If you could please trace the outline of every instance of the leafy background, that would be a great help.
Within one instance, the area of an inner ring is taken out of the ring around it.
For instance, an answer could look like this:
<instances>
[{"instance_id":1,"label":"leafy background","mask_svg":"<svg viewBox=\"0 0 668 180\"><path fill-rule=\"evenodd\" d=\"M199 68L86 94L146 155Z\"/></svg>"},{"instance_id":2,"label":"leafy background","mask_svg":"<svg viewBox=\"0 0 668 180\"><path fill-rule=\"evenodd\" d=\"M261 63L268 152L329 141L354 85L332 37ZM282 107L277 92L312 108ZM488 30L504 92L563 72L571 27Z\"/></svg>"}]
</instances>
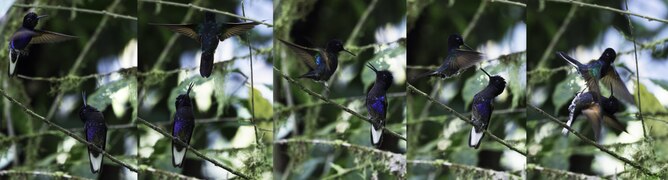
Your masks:
<instances>
[{"instance_id":1,"label":"leafy background","mask_svg":"<svg viewBox=\"0 0 668 180\"><path fill-rule=\"evenodd\" d=\"M149 2L139 3L139 12L140 57L141 62L139 68L143 85L139 92L141 103L139 116L171 133L171 124L175 110L175 100L178 95L185 93L191 82L195 84L190 96L194 104L196 123L190 145L210 157L253 178L261 178L266 179L271 177L272 151L269 144L273 138L273 125L270 120L273 108L272 79L263 77L271 77L271 61L272 31L270 27L259 25L245 35L227 39L219 44L214 59L217 64L211 77L202 79L198 69L201 53L199 44L190 38L178 35L164 28L148 25L148 23L179 23L186 18L186 23L198 23L203 21L204 12L193 9L163 5ZM170 139L143 125L139 125L140 146L140 163L159 169L199 178L233 177L233 175L207 161L188 153L183 169L173 167L171 158L172 152ZM272 1L263 0L254 0L243 3L247 17L272 23ZM192 3L198 6L243 15L241 1L172 1L185 4ZM249 53L249 44L253 48L254 88L250 87L251 75ZM241 22L236 18L217 14L217 22ZM257 132L251 119L251 92L253 92ZM171 36L178 36L172 48L168 49ZM163 61L159 60L163 50L167 53ZM142 178L155 177L150 174L142 174ZM188 11L194 11L188 20Z\"/></svg>"},{"instance_id":2,"label":"leafy background","mask_svg":"<svg viewBox=\"0 0 668 180\"><path fill-rule=\"evenodd\" d=\"M526 136L525 115L525 88L526 56L524 52L526 47L526 28L524 8L506 4L486 2L477 22L471 23L483 2L479 1L409 1L408 50L408 63L407 76L410 78L426 71L422 66L429 66L429 69L434 69L441 65L447 53L447 41L449 34L463 34L465 43L485 55L488 60L463 72L457 77L444 80L437 78L424 78L413 83L412 85L469 118L473 96L487 86L489 78L476 68L481 67L491 74L503 76L507 83L507 87L494 103L495 110L490 121L489 131L523 151ZM435 104L427 107L428 99L415 93L408 93L408 119L409 143L408 160L443 161L467 166L469 169L461 169L409 163L408 167L410 179L421 179L434 177L438 179L459 178L472 178L483 174L474 171L472 167L479 167L499 171L516 172L524 167L523 156L486 136L478 150L468 147L469 132L472 126ZM468 36L464 35L466 28L470 29Z\"/></svg>"},{"instance_id":3,"label":"leafy background","mask_svg":"<svg viewBox=\"0 0 668 180\"><path fill-rule=\"evenodd\" d=\"M665 40L668 36L667 24L631 16L632 32L627 18L621 14L594 8L578 8L564 32L555 45L554 49L548 49L548 44L568 17L571 5L564 3L545 2L544 5L533 0L528 7L527 21L530 25L528 58L533 60L529 62L529 103L542 109L565 122L568 116L568 105L577 92L583 88L584 83L575 70L562 60L554 55L554 51L564 51L582 62L598 58L605 48L610 47L616 50L618 54L614 67L620 74L638 103L636 78L635 71L640 73L640 99L649 139L643 140L643 125L636 115L639 111L638 107L626 104L623 112L617 114L629 133L621 133L606 127L601 144L613 151L636 162L640 162L643 167L665 174L665 163L668 158L665 139L667 98L665 69L667 65ZM571 135L567 137L560 134L561 127L531 109L528 113L529 143L529 163L555 169L565 170L588 175L611 176L616 173L621 173L621 178L643 178L644 174L620 161ZM629 11L663 19L668 18L666 1L650 0L648 1L628 1ZM573 125L574 129L593 140L593 133L587 120L582 116ZM640 45L657 41L661 42L643 49L638 45L638 71L636 69L631 32ZM622 10L627 9L623 1L597 1L589 2ZM558 178L558 176L537 172L531 173L529 177ZM609 96L609 92L604 87L603 96ZM548 58L541 59L545 51Z\"/></svg>"},{"instance_id":4,"label":"leafy background","mask_svg":"<svg viewBox=\"0 0 668 180\"><path fill-rule=\"evenodd\" d=\"M275 14L276 20L275 37L309 47L324 47L329 39L340 39L345 43L347 48L358 56L352 56L344 52L339 53L339 67L330 81L328 98L365 116L369 115L363 103L368 89L375 79L375 75L365 64L370 63L379 69L386 69L393 73L395 80L388 93L393 94L389 101L387 128L405 136L405 103L404 99L405 83L405 44L399 39L405 37L405 1L398 0L390 1L379 1L374 5L374 1L338 1L334 0L316 1L275 1L276 10ZM275 90L277 115L276 140L295 139L315 139L332 141L341 140L349 143L371 148L369 129L370 124L332 105L321 104L322 100L309 95L294 85L290 84L277 75L275 81L279 88ZM325 145L295 144L277 144L274 163L275 177L286 179L333 178L369 178L373 176L383 179L392 177L389 171L388 162L370 152L354 152L350 149ZM274 55L277 59L276 68L289 76L295 78L307 72L307 66L282 44L276 41ZM385 133L382 150L398 153L406 153L406 143ZM324 93L323 85L307 79L298 79L299 83L318 93ZM364 23L360 27L359 33L354 37L353 31L365 11L371 6L375 6ZM376 44L367 48L361 47L370 44Z\"/></svg>"},{"instance_id":5,"label":"leafy background","mask_svg":"<svg viewBox=\"0 0 668 180\"><path fill-rule=\"evenodd\" d=\"M136 67L137 33L134 21L111 18L104 24L96 41L92 42L90 50L82 51L83 47L94 39L93 33L98 27L104 16L49 9L10 7L14 3L41 5L55 5L100 10L107 9L113 1L92 1L76 0L63 3L51 1L15 1L11 0L0 3L0 20L0 41L5 42L21 24L24 15L29 11L50 16L40 21L37 28L77 36L77 39L54 44L33 45L30 49L30 55L21 58L18 67L18 74L30 77L47 77L60 78L54 81L31 80L15 77L10 79L7 75L8 61L0 62L0 81L7 94L26 105L30 109L78 135L83 137L83 124L78 115L82 103L81 92L87 92L89 103L104 113L106 123L109 127L106 151L128 163L135 164L136 147L137 139L131 121L136 114L136 96L137 80L126 74L132 70L113 73L120 70ZM60 172L81 177L93 178L97 175L91 173L86 146L70 137L50 127L38 119L30 117L18 106L4 98L0 103L2 112L0 132L0 169L5 170ZM136 175L105 158L101 176L114 179ZM121 1L112 12L132 16L136 14L136 1ZM80 77L87 74L112 74L85 79ZM80 67L74 67L77 57L83 55ZM0 59L7 60L7 51L0 51ZM8 43L2 43L3 50Z\"/></svg>"}]
</instances>

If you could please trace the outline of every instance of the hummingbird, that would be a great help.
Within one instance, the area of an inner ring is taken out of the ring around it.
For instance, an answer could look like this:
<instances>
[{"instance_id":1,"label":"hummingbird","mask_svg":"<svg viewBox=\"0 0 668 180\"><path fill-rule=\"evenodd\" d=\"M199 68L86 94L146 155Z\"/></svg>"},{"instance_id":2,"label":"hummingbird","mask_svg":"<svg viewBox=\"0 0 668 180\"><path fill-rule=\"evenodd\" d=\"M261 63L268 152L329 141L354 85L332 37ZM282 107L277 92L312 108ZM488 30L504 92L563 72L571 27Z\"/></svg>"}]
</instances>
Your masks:
<instances>
[{"instance_id":1,"label":"hummingbird","mask_svg":"<svg viewBox=\"0 0 668 180\"><path fill-rule=\"evenodd\" d=\"M172 127L172 135L187 144L189 144L193 131L195 124L193 106L189 94L194 84L191 83L185 94L180 94L177 98L175 103L176 111L174 117L174 121ZM172 158L174 167L182 167L185 157L187 150L186 146L179 144L176 140L172 140Z\"/></svg>"},{"instance_id":2,"label":"hummingbird","mask_svg":"<svg viewBox=\"0 0 668 180\"><path fill-rule=\"evenodd\" d=\"M470 133L469 140L469 146L476 149L479 147L481 140L485 135L483 130L485 130L488 128L492 113L494 108L493 101L495 97L501 94L504 90L506 85L506 81L502 77L497 75L493 76L489 75L484 69L480 69L490 78L488 85L481 91L475 95L473 101L472 106L471 119L473 126Z\"/></svg>"},{"instance_id":3,"label":"hummingbird","mask_svg":"<svg viewBox=\"0 0 668 180\"><path fill-rule=\"evenodd\" d=\"M600 139L601 135L600 132L602 127L600 122L602 122L618 130L623 131L628 133L623 126L615 116L614 114L619 111L619 107L621 104L618 99L614 97L612 93L608 98L601 96L596 92L592 91L586 92L582 92L578 93L569 106L569 119L566 124L570 127L580 114L584 114L591 123L596 141ZM564 127L561 134L568 135L568 130Z\"/></svg>"},{"instance_id":4,"label":"hummingbird","mask_svg":"<svg viewBox=\"0 0 668 180\"><path fill-rule=\"evenodd\" d=\"M308 72L300 76L299 78L308 78L318 82L323 82L327 88L327 82L336 70L338 66L338 53L342 51L346 52L354 56L356 55L347 50L343 46L343 42L339 40L335 39L328 42L326 48L309 48L305 47L292 43L286 41L281 39L277 39L291 49L298 57L301 60L308 66L309 70Z\"/></svg>"},{"instance_id":5,"label":"hummingbird","mask_svg":"<svg viewBox=\"0 0 668 180\"><path fill-rule=\"evenodd\" d=\"M579 61L569 56L563 52L557 52L557 56L565 60L576 68L578 72L585 81L587 86L590 90L600 94L599 81L605 84L612 84L611 89L618 93L615 96L627 102L636 105L633 97L626 87L625 84L613 66L614 61L616 58L616 52L611 48L607 48L597 60L593 60L585 64L580 63Z\"/></svg>"},{"instance_id":6,"label":"hummingbird","mask_svg":"<svg viewBox=\"0 0 668 180\"><path fill-rule=\"evenodd\" d=\"M105 150L106 143L107 129L103 114L97 109L87 104L85 92L81 94L82 96L84 104L79 113L80 119L85 123L84 129L85 137L86 141L94 145L103 150ZM97 150L91 146L89 146L88 149L90 167L92 173L97 173L100 171L103 160L103 156L100 151Z\"/></svg>"},{"instance_id":7,"label":"hummingbird","mask_svg":"<svg viewBox=\"0 0 668 180\"><path fill-rule=\"evenodd\" d=\"M388 104L386 96L387 90L391 87L393 80L393 75L388 70L378 71L372 64L367 64L367 66L376 73L376 79L371 89L367 92L366 101L366 107L369 113L370 118L373 123L370 129L371 135L371 141L375 148L379 148L381 144L382 139L383 129L386 123L386 116Z\"/></svg>"},{"instance_id":8,"label":"hummingbird","mask_svg":"<svg viewBox=\"0 0 668 180\"><path fill-rule=\"evenodd\" d=\"M221 23L216 22L216 15L211 12L205 12L204 22L197 24L150 24L168 28L168 29L172 31L186 36L195 40L200 44L202 53L200 64L200 76L207 78L212 74L214 54L218 44L228 38L242 34L250 30L260 23L258 22L230 23L231 22Z\"/></svg>"},{"instance_id":9,"label":"hummingbird","mask_svg":"<svg viewBox=\"0 0 668 180\"><path fill-rule=\"evenodd\" d=\"M10 37L9 42L9 49L10 61L8 73L11 78L16 74L16 66L21 56L28 54L28 46L32 44L53 43L77 38L73 36L43 30L35 29L39 19L46 17L46 15L38 16L35 12L30 12L24 16L22 26Z\"/></svg>"},{"instance_id":10,"label":"hummingbird","mask_svg":"<svg viewBox=\"0 0 668 180\"><path fill-rule=\"evenodd\" d=\"M482 53L474 51L472 48L465 44L461 36L456 34L451 34L448 39L448 48L447 55L444 60L442 65L438 68L432 71L426 72L422 74L416 76L410 81L414 81L425 77L438 76L444 79L453 77L464 71L466 69L482 61L483 57ZM464 49L460 49L461 46L468 48L468 50Z\"/></svg>"}]
</instances>

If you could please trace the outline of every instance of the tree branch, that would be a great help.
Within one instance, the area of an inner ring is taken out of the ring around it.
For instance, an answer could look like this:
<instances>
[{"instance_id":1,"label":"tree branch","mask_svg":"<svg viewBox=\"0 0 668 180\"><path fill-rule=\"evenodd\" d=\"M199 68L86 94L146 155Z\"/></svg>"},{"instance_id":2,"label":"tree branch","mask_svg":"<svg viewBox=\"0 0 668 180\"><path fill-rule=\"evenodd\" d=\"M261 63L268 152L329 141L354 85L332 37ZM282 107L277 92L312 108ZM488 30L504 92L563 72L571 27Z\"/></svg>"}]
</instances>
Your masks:
<instances>
[{"instance_id":1,"label":"tree branch","mask_svg":"<svg viewBox=\"0 0 668 180\"><path fill-rule=\"evenodd\" d=\"M519 2L512 1L506 0L489 0L492 2L497 2L504 3L508 4L522 7L526 8L526 4Z\"/></svg>"},{"instance_id":2,"label":"tree branch","mask_svg":"<svg viewBox=\"0 0 668 180\"><path fill-rule=\"evenodd\" d=\"M586 3L578 1L572 0L546 0L549 1L563 3L567 3L579 6L582 6L610 11L622 14L630 15L646 19L650 21L657 21L665 23L668 23L668 20L664 19L656 18L635 13L631 12L627 10L626 11L613 8L594 4Z\"/></svg>"},{"instance_id":3,"label":"tree branch","mask_svg":"<svg viewBox=\"0 0 668 180\"><path fill-rule=\"evenodd\" d=\"M647 138L648 136L646 131L645 122L643 116L642 117L641 94L639 82L639 67L637 57L637 48L636 41L635 37L633 33L633 26L631 22L630 15L627 14L627 18L630 30L630 34L632 39L634 50L634 57L636 68L636 74L635 72L636 78L637 96L639 116L638 117L641 121L643 132L644 138L648 139ZM626 8L628 12L628 2L629 1L625 0Z\"/></svg>"},{"instance_id":4,"label":"tree branch","mask_svg":"<svg viewBox=\"0 0 668 180\"><path fill-rule=\"evenodd\" d=\"M539 59L539 64L535 67L539 68L544 67L547 62L547 58L551 55L556 44L561 38L561 37L566 30L568 25L569 25L575 14L578 8L578 6L574 5L572 5L566 17L562 23L560 27L554 35L548 46L541 57L540 61Z\"/></svg>"},{"instance_id":5,"label":"tree branch","mask_svg":"<svg viewBox=\"0 0 668 180\"><path fill-rule=\"evenodd\" d=\"M592 176L584 174L575 173L567 171L542 167L538 165L534 164L528 164L526 169L529 169L542 172L544 173L557 175L561 179L600 179L601 177L596 176Z\"/></svg>"},{"instance_id":6,"label":"tree branch","mask_svg":"<svg viewBox=\"0 0 668 180\"><path fill-rule=\"evenodd\" d=\"M368 5L366 9L363 13L359 19L352 32L344 44L348 46L352 44L359 33L363 25L366 21L371 12L374 10L376 5L379 0L372 0L370 4Z\"/></svg>"},{"instance_id":7,"label":"tree branch","mask_svg":"<svg viewBox=\"0 0 668 180\"><path fill-rule=\"evenodd\" d=\"M98 151L99 151L106 156L111 160L124 167L134 172L138 172L136 168L119 160L94 144L90 143L84 139L79 136L56 124L46 119L33 111L29 109L24 105L8 95L3 89L0 89L0 93L6 98L23 109L26 113L32 116L41 120L45 123L53 127L69 136L73 137L73 138L82 143L87 145L87 147L91 147Z\"/></svg>"},{"instance_id":8,"label":"tree branch","mask_svg":"<svg viewBox=\"0 0 668 180\"><path fill-rule=\"evenodd\" d=\"M250 177L243 174L239 172L234 170L231 168L224 165L218 161L203 154L186 143L175 137L165 131L145 120L143 118L137 117L137 121L148 126L150 128L160 133L164 136L176 141L176 142L185 147L193 153L199 157L205 160L210 162L216 166L220 167L235 175L245 179L250 179Z\"/></svg>"},{"instance_id":9,"label":"tree branch","mask_svg":"<svg viewBox=\"0 0 668 180\"><path fill-rule=\"evenodd\" d=\"M482 174L490 176L497 180L498 178L505 179L522 179L518 176L508 172L498 171L472 166L448 162L444 160L437 159L437 160L428 161L426 160L408 160L407 162L408 164L423 165L428 165L440 167L445 167L455 169L460 169L465 171L469 174L473 174L478 175ZM503 177L496 176L501 174ZM475 172L469 172L473 170Z\"/></svg>"},{"instance_id":10,"label":"tree branch","mask_svg":"<svg viewBox=\"0 0 668 180\"><path fill-rule=\"evenodd\" d=\"M203 7L195 5L194 3L185 4L173 2L157 0L141 0L139 1L146 2L150 2L158 4L162 4L174 6L181 7L196 9L202 11L206 11L216 13L233 17L238 18L243 20L247 20L259 23L265 25L269 27L273 27L273 25L265 22L253 19L227 12Z\"/></svg>"},{"instance_id":11,"label":"tree branch","mask_svg":"<svg viewBox=\"0 0 668 180\"><path fill-rule=\"evenodd\" d=\"M533 105L529 104L529 108L530 107L540 113L547 117L548 117L548 119L558 124L574 134L583 141L596 147L602 151L628 164L646 174L652 176L657 176L657 174L650 171L650 170L643 167L638 163L630 160L615 153L611 151L599 144L587 138L583 135L578 132L575 131L570 127L563 122L554 117L546 112L538 108Z\"/></svg>"},{"instance_id":12,"label":"tree branch","mask_svg":"<svg viewBox=\"0 0 668 180\"><path fill-rule=\"evenodd\" d=\"M81 12L85 13L102 15L109 16L114 18L118 18L130 20L137 21L137 18L132 16L124 15L111 12L110 12L106 10L97 10L87 9L72 7L57 6L45 5L22 4L15 3L17 4L13 4L14 7L31 8L52 9L60 10L73 11Z\"/></svg>"},{"instance_id":13,"label":"tree branch","mask_svg":"<svg viewBox=\"0 0 668 180\"><path fill-rule=\"evenodd\" d=\"M274 71L276 72L285 79L289 82L299 87L299 89L309 94L322 100L328 104L334 105L338 108L343 110L369 123L372 123L371 119L360 114L342 105L338 104L327 98L317 93L316 93L300 84L300 83L284 74L279 70L275 67L273 67ZM397 133L392 131L386 127L383 127L384 131L389 134L403 140L407 139L403 136Z\"/></svg>"},{"instance_id":14,"label":"tree branch","mask_svg":"<svg viewBox=\"0 0 668 180\"><path fill-rule=\"evenodd\" d=\"M437 103L438 104L448 111L452 113L456 116L470 124L473 125L472 121L468 118L459 113L453 109L442 103L431 97L425 93L419 90L413 86L409 84L408 85L408 89L411 90L416 93L425 97L431 102ZM488 135L494 140L502 144L510 149L519 153L525 156L527 155L525 151L522 151L506 142L500 138L496 136L487 130L485 128L484 132Z\"/></svg>"},{"instance_id":15,"label":"tree branch","mask_svg":"<svg viewBox=\"0 0 668 180\"><path fill-rule=\"evenodd\" d=\"M153 177L160 179L164 178L165 176L168 177L164 179L169 179L188 180L198 180L198 178L191 177L175 173L158 169L155 169L149 166L144 165L140 165L139 168L143 173L146 173L154 175Z\"/></svg>"},{"instance_id":16,"label":"tree branch","mask_svg":"<svg viewBox=\"0 0 668 180\"><path fill-rule=\"evenodd\" d=\"M32 171L10 170L2 170L4 171L0 171L0 177L12 177L8 179L12 179L16 178L20 179L24 179L20 177L22 176L26 176L23 178L28 179L32 179L35 177L28 178L28 176L44 176L57 179L65 179L84 180L88 180L88 178L79 177L70 175L63 172L57 171L59 172L50 172Z\"/></svg>"}]
</instances>

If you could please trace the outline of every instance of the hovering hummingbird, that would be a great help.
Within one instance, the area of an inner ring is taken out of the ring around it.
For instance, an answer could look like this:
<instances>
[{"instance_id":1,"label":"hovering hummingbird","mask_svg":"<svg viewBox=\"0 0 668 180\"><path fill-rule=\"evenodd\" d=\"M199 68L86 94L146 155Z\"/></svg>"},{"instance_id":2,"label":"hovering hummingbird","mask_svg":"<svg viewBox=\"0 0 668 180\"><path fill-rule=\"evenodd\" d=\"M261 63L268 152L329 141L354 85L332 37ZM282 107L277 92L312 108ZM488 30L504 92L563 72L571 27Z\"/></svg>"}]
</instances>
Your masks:
<instances>
[{"instance_id":1,"label":"hovering hummingbird","mask_svg":"<svg viewBox=\"0 0 668 180\"><path fill-rule=\"evenodd\" d=\"M85 124L84 130L86 141L94 145L103 150L105 150L106 143L107 129L103 114L98 110L94 107L88 105L86 101L86 97L85 93L82 93L82 96L84 104L79 113L80 118ZM89 145L88 150L90 166L92 173L97 173L100 171L103 160L103 156L102 153Z\"/></svg>"},{"instance_id":2,"label":"hovering hummingbird","mask_svg":"<svg viewBox=\"0 0 668 180\"><path fill-rule=\"evenodd\" d=\"M186 93L187 94L180 94L177 98L175 104L176 108L176 112L174 116L174 121L172 127L172 135L187 144L189 144L193 131L195 124L193 106L189 94L194 84L191 83ZM185 156L188 149L177 142L179 141L173 140L172 145L173 149L172 154L173 166L178 167L182 167Z\"/></svg>"},{"instance_id":3,"label":"hovering hummingbird","mask_svg":"<svg viewBox=\"0 0 668 180\"><path fill-rule=\"evenodd\" d=\"M616 58L616 52L611 48L607 48L599 58L598 60L593 60L586 64L582 64L577 60L569 56L563 52L557 52L557 56L558 56L565 60L576 68L578 72L586 82L587 86L590 90L600 94L599 81L603 82L605 84L612 84L611 89L618 93L615 96L627 102L636 105L633 97L626 87L619 75L613 66L614 61Z\"/></svg>"},{"instance_id":4,"label":"hovering hummingbird","mask_svg":"<svg viewBox=\"0 0 668 180\"><path fill-rule=\"evenodd\" d=\"M469 142L469 146L477 149L479 147L481 140L485 135L483 130L485 130L488 128L492 113L494 108L493 103L494 98L499 95L504 91L506 84L505 80L500 76L496 75L492 76L485 71L482 67L481 70L490 78L488 85L481 91L474 96L472 107L471 119L473 126L470 133Z\"/></svg>"},{"instance_id":5,"label":"hovering hummingbird","mask_svg":"<svg viewBox=\"0 0 668 180\"><path fill-rule=\"evenodd\" d=\"M623 131L628 133L623 126L615 116L614 114L619 111L620 102L612 95L608 98L601 96L597 93L592 91L584 92L585 91L578 93L569 106L569 119L566 124L570 127L580 114L584 114L591 123L596 141L598 141L601 137L600 131L602 127L601 124L602 122L618 130ZM568 136L568 131L565 127L561 133Z\"/></svg>"},{"instance_id":6,"label":"hovering hummingbird","mask_svg":"<svg viewBox=\"0 0 668 180\"><path fill-rule=\"evenodd\" d=\"M376 148L380 147L382 139L383 129L386 123L386 116L388 104L386 96L387 90L392 86L393 78L392 73L386 70L382 71L378 71L375 67L368 63L367 66L376 73L376 79L373 86L367 93L366 102L366 106L369 113L370 118L373 123L370 129L371 133L371 142Z\"/></svg>"},{"instance_id":7,"label":"hovering hummingbird","mask_svg":"<svg viewBox=\"0 0 668 180\"><path fill-rule=\"evenodd\" d=\"M220 23L216 22L216 17L214 13L210 12L205 12L204 22L197 24L151 24L154 25L165 27L172 31L186 36L195 40L200 43L202 52L200 66L200 75L207 78L211 75L213 67L213 57L220 40L221 42L230 37L242 34L250 30L260 23L258 22L232 23Z\"/></svg>"},{"instance_id":8,"label":"hovering hummingbird","mask_svg":"<svg viewBox=\"0 0 668 180\"><path fill-rule=\"evenodd\" d=\"M327 82L332 75L336 70L338 66L338 53L342 51L346 52L354 56L354 54L343 47L342 41L338 40L330 40L327 45L325 49L317 48L309 48L294 44L281 39L277 39L291 49L298 57L301 60L308 66L309 70L306 74L301 75L299 78L307 78L312 79L319 82L324 82L324 85L327 86Z\"/></svg>"},{"instance_id":9,"label":"hovering hummingbird","mask_svg":"<svg viewBox=\"0 0 668 180\"><path fill-rule=\"evenodd\" d=\"M444 60L443 64L435 70L431 71L416 76L410 81L414 81L424 77L438 76L442 78L448 78L456 76L463 71L468 68L482 61L483 57L482 53L474 51L473 49L464 43L463 39L460 35L454 34L449 36L448 41L448 53ZM470 50L460 49L461 46L468 48Z\"/></svg>"},{"instance_id":10,"label":"hovering hummingbird","mask_svg":"<svg viewBox=\"0 0 668 180\"><path fill-rule=\"evenodd\" d=\"M22 26L10 37L9 42L10 61L8 73L11 78L16 74L16 66L21 56L28 54L28 45L35 44L49 43L53 43L73 39L77 37L72 36L48 31L36 29L35 28L38 23L38 20L46 16L47 15L38 16L35 12L30 12L24 16Z\"/></svg>"}]
</instances>

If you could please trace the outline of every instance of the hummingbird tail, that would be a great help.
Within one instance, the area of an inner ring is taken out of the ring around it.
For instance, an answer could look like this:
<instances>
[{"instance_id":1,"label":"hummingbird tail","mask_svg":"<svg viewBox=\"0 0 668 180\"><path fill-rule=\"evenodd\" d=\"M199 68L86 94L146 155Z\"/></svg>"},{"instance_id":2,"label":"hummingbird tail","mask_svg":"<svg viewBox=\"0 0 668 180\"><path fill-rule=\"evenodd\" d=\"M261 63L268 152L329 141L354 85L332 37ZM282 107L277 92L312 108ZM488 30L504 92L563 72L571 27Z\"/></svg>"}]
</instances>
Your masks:
<instances>
[{"instance_id":1,"label":"hummingbird tail","mask_svg":"<svg viewBox=\"0 0 668 180\"><path fill-rule=\"evenodd\" d=\"M469 138L469 147L474 147L472 148L478 149L479 146L481 142L481 139L485 136L484 131L477 132L475 127L472 127Z\"/></svg>"},{"instance_id":2,"label":"hummingbird tail","mask_svg":"<svg viewBox=\"0 0 668 180\"><path fill-rule=\"evenodd\" d=\"M103 155L95 150L91 148L89 148L89 159L91 170L93 173L97 173L100 171L102 163Z\"/></svg>"},{"instance_id":3,"label":"hummingbird tail","mask_svg":"<svg viewBox=\"0 0 668 180\"><path fill-rule=\"evenodd\" d=\"M383 131L383 128L376 129L372 124L370 127L371 137L371 141L374 147L379 148L381 144Z\"/></svg>"},{"instance_id":4,"label":"hummingbird tail","mask_svg":"<svg viewBox=\"0 0 668 180\"><path fill-rule=\"evenodd\" d=\"M200 66L200 73L202 77L207 78L212 74L213 66L214 53L212 52L208 52L204 51L203 53L202 51Z\"/></svg>"},{"instance_id":5,"label":"hummingbird tail","mask_svg":"<svg viewBox=\"0 0 668 180\"><path fill-rule=\"evenodd\" d=\"M8 74L10 78L16 75L16 66L20 56L20 53L17 53L13 51L10 48L10 63L8 67Z\"/></svg>"},{"instance_id":6,"label":"hummingbird tail","mask_svg":"<svg viewBox=\"0 0 668 180\"><path fill-rule=\"evenodd\" d=\"M563 128L562 130L562 134L566 136L567 136L569 131L568 130L567 128ZM569 118L569 119L566 124L567 124L568 127L571 127L573 120L573 118Z\"/></svg>"},{"instance_id":7,"label":"hummingbird tail","mask_svg":"<svg viewBox=\"0 0 668 180\"><path fill-rule=\"evenodd\" d=\"M178 142L173 142L173 148L172 155L173 165L176 167L182 167L184 159L185 159L186 152L186 148L181 146L176 143Z\"/></svg>"},{"instance_id":8,"label":"hummingbird tail","mask_svg":"<svg viewBox=\"0 0 668 180\"><path fill-rule=\"evenodd\" d=\"M562 52L557 52L557 56L558 56L565 60L570 64L574 66L579 69L580 69L581 65L582 66L584 65L579 62L579 61L567 55L566 53Z\"/></svg>"}]
</instances>

